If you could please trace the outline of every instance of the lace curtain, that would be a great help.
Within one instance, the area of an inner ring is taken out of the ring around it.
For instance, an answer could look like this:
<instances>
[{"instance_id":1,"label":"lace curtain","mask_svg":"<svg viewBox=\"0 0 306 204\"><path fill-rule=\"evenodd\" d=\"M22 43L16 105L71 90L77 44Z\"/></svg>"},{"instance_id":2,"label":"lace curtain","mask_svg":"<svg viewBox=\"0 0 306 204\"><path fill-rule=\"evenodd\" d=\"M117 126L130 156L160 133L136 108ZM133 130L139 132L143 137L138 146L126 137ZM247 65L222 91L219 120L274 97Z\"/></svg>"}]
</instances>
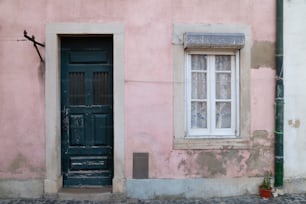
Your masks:
<instances>
[{"instance_id":1,"label":"lace curtain","mask_svg":"<svg viewBox=\"0 0 306 204\"><path fill-rule=\"evenodd\" d=\"M191 128L207 128L208 121L208 114L215 114L215 128L231 128L231 94L232 79L231 66L232 61L231 56L227 55L218 55L214 57L204 55L191 55ZM208 83L215 83L214 86L209 86L215 89L210 91L215 93L213 94L214 98L208 98ZM208 113L208 106L210 102L215 108L215 113ZM208 67L207 63L209 57L214 61L214 67ZM214 72L214 78L208 79L208 72Z\"/></svg>"}]
</instances>

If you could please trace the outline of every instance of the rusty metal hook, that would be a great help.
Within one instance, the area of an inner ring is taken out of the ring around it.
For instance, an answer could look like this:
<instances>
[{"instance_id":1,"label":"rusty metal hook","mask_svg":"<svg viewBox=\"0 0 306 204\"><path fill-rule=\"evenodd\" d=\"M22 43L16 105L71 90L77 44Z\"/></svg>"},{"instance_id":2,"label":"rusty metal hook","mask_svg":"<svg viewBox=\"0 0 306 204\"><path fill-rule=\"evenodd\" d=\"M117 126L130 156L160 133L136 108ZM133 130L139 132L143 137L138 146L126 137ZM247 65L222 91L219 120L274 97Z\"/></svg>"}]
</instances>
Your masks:
<instances>
[{"instance_id":1,"label":"rusty metal hook","mask_svg":"<svg viewBox=\"0 0 306 204\"><path fill-rule=\"evenodd\" d=\"M30 37L27 35L27 31L25 29L24 31L24 37L32 42L33 42L33 44L40 58L41 62L45 62L44 61L37 46L38 45L42 47L45 47L45 45L36 41L35 38L35 37L33 34L32 37Z\"/></svg>"}]
</instances>

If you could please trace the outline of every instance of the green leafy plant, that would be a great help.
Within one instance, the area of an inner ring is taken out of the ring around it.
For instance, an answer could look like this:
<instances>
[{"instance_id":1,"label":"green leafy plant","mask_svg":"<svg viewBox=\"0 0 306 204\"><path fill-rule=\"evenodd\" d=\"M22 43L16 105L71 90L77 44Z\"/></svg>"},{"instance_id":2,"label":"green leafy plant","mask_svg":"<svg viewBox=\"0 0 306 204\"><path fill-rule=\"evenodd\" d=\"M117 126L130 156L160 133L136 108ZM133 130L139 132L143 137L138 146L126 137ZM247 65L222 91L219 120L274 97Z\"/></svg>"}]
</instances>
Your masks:
<instances>
[{"instance_id":1,"label":"green leafy plant","mask_svg":"<svg viewBox=\"0 0 306 204\"><path fill-rule=\"evenodd\" d=\"M263 180L262 184L260 185L260 189L271 190L272 188L271 179L272 181L272 173L270 172L266 172L266 173Z\"/></svg>"}]
</instances>

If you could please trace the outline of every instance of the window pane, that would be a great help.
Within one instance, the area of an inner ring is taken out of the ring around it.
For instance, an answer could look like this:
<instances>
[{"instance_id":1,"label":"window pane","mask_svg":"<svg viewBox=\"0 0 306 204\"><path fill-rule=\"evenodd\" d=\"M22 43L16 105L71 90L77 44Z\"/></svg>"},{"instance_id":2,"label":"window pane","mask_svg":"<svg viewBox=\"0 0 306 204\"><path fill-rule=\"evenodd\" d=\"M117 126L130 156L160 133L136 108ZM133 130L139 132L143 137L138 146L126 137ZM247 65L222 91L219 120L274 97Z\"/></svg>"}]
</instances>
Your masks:
<instances>
[{"instance_id":1,"label":"window pane","mask_svg":"<svg viewBox=\"0 0 306 204\"><path fill-rule=\"evenodd\" d=\"M207 70L207 60L206 55L191 55L191 69L194 70Z\"/></svg>"},{"instance_id":2,"label":"window pane","mask_svg":"<svg viewBox=\"0 0 306 204\"><path fill-rule=\"evenodd\" d=\"M215 60L216 70L219 71L231 71L231 56L229 55L217 55L216 57L215 55Z\"/></svg>"},{"instance_id":3,"label":"window pane","mask_svg":"<svg viewBox=\"0 0 306 204\"><path fill-rule=\"evenodd\" d=\"M191 89L192 93L192 99L206 99L207 97L207 88L206 73L200 72L193 72L192 75L192 85Z\"/></svg>"},{"instance_id":4,"label":"window pane","mask_svg":"<svg viewBox=\"0 0 306 204\"><path fill-rule=\"evenodd\" d=\"M231 74L229 73L216 73L216 99L231 99Z\"/></svg>"},{"instance_id":5,"label":"window pane","mask_svg":"<svg viewBox=\"0 0 306 204\"><path fill-rule=\"evenodd\" d=\"M216 102L216 128L230 128L231 126L231 103L229 102Z\"/></svg>"},{"instance_id":6,"label":"window pane","mask_svg":"<svg viewBox=\"0 0 306 204\"><path fill-rule=\"evenodd\" d=\"M206 102L191 102L191 128L207 128L207 107Z\"/></svg>"}]
</instances>

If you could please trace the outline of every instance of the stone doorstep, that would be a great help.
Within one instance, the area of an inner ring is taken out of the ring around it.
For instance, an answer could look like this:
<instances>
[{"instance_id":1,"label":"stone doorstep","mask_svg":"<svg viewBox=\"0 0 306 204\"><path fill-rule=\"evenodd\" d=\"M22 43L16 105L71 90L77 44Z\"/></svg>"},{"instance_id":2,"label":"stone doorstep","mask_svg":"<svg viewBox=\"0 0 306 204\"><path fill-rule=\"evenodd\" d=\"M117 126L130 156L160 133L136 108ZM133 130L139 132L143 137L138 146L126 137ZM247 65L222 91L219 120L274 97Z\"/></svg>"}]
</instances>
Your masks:
<instances>
[{"instance_id":1,"label":"stone doorstep","mask_svg":"<svg viewBox=\"0 0 306 204\"><path fill-rule=\"evenodd\" d=\"M46 195L43 197L50 198L55 198L61 200L91 200L91 201L120 200L124 199L126 197L122 194L113 194L112 191L112 187L110 186L111 187L91 188L64 188L59 191L56 195Z\"/></svg>"}]
</instances>

